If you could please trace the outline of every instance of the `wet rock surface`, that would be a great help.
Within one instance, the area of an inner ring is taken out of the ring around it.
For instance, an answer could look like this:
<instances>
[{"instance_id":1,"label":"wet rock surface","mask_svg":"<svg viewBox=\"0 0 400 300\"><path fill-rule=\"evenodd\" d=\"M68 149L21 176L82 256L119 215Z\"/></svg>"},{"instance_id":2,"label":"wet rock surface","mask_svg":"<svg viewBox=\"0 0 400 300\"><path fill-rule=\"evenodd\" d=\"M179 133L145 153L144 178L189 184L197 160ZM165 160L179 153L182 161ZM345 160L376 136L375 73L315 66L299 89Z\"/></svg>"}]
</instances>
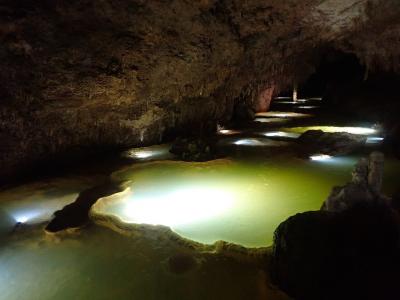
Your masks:
<instances>
[{"instance_id":1,"label":"wet rock surface","mask_svg":"<svg viewBox=\"0 0 400 300\"><path fill-rule=\"evenodd\" d=\"M335 212L347 210L353 206L367 204L371 205L375 204L382 205L390 205L390 198L381 193L382 183L383 179L384 155L379 152L372 152L369 159L363 158L357 163L352 173L352 181L341 187L334 187L331 193L322 206L322 210L325 210Z\"/></svg>"},{"instance_id":2,"label":"wet rock surface","mask_svg":"<svg viewBox=\"0 0 400 300\"><path fill-rule=\"evenodd\" d=\"M190 254L184 253L178 253L178 254L171 256L168 260L168 267L170 272L177 274L183 274L192 270L197 266L197 262L194 256Z\"/></svg>"},{"instance_id":3,"label":"wet rock surface","mask_svg":"<svg viewBox=\"0 0 400 300\"><path fill-rule=\"evenodd\" d=\"M298 138L297 142L299 151L301 155L308 156L314 154L323 154L335 156L336 155L343 155L351 153L365 145L366 137L343 132L331 133L320 130L309 130L304 133Z\"/></svg>"},{"instance_id":4,"label":"wet rock surface","mask_svg":"<svg viewBox=\"0 0 400 300\"><path fill-rule=\"evenodd\" d=\"M400 247L399 215L387 206L367 205L361 205L340 213L322 211L302 213L290 218L279 226L275 233L274 246L272 258L272 277L275 283L283 290L296 299L354 299L398 299L400 290L396 282L400 275Z\"/></svg>"},{"instance_id":5,"label":"wet rock surface","mask_svg":"<svg viewBox=\"0 0 400 300\"><path fill-rule=\"evenodd\" d=\"M376 53L364 61L392 66L397 60L397 40L400 9L397 1L350 1L269 1L253 0L244 2L240 0L218 1L211 0L197 1L143 1L107 0L96 3L88 0L66 1L15 1L7 0L0 3L0 65L0 141L0 175L14 174L52 156L77 155L109 147L114 148L141 146L157 143L176 132L194 132L206 120L217 122L230 119L235 105L239 103L255 104L266 89L276 86L276 91L313 72L317 49L335 40L337 46L360 56L362 61L367 54ZM358 37L371 33L370 26L376 39ZM392 47L380 47L388 41Z\"/></svg>"},{"instance_id":6,"label":"wet rock surface","mask_svg":"<svg viewBox=\"0 0 400 300\"><path fill-rule=\"evenodd\" d=\"M113 182L107 182L102 184L83 191L73 203L69 204L62 209L54 213L54 217L46 227L45 230L48 232L56 232L72 228L77 228L86 225L89 221L89 212L92 206L99 198L114 194L123 191L121 184Z\"/></svg>"},{"instance_id":7,"label":"wet rock surface","mask_svg":"<svg viewBox=\"0 0 400 300\"><path fill-rule=\"evenodd\" d=\"M209 138L177 138L171 147L170 152L175 155L180 159L184 161L191 161L200 162L212 160L220 157L217 153L216 144L216 140Z\"/></svg>"},{"instance_id":8,"label":"wet rock surface","mask_svg":"<svg viewBox=\"0 0 400 300\"><path fill-rule=\"evenodd\" d=\"M398 299L400 292L396 280L400 275L400 220L398 194L391 199L381 193L384 157L382 153L373 152L368 159L362 158L355 167L352 176L352 181L344 186L333 188L332 193L324 203L320 211L308 212L295 215L284 222L275 230L271 274L276 284L294 298L301 299Z\"/></svg>"}]
</instances>

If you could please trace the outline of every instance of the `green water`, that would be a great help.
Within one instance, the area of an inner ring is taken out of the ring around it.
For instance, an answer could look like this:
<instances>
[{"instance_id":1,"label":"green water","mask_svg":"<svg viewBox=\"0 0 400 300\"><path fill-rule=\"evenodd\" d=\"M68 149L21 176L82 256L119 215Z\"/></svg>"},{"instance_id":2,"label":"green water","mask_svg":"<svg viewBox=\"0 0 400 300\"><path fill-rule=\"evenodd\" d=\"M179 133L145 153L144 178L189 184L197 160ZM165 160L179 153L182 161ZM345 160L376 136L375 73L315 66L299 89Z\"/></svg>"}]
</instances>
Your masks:
<instances>
[{"instance_id":1,"label":"green water","mask_svg":"<svg viewBox=\"0 0 400 300\"><path fill-rule=\"evenodd\" d=\"M265 279L258 269L240 264L231 259L205 254L192 253L199 261L199 266L189 273L182 275L173 274L167 267L168 258L182 250L173 244L139 237L130 239L110 230L92 225L76 233L51 236L44 233L43 228L53 212L73 201L81 191L98 184L105 174L99 176L72 176L49 179L0 191L0 299L144 299L286 299L264 288ZM257 125L257 130L227 137L220 145L231 145L231 158L203 163L173 162L161 159L169 159L167 145L128 152L122 155L133 159L121 169L115 170L111 177L118 180L130 180L130 191L122 197L118 205L106 207L102 213L115 214L127 222L167 225L184 237L204 243L212 243L218 240L224 240L250 247L266 246L271 245L274 231L279 224L290 216L300 212L319 209L334 185L344 185L350 178L351 170L361 155L336 158L325 161L315 161L299 159L290 151L286 151L290 144L266 140L265 132L276 132L277 128L272 128L266 123L264 129ZM400 174L400 161L388 156L385 163L384 191L389 195L398 188L397 179ZM303 132L303 128L278 128L279 132ZM267 148L283 149L276 153L262 152ZM18 221L25 222L21 228L13 228ZM375 148L365 148L364 155ZM285 141L290 141L290 134Z\"/></svg>"},{"instance_id":2,"label":"green water","mask_svg":"<svg viewBox=\"0 0 400 300\"><path fill-rule=\"evenodd\" d=\"M317 162L285 156L278 156L273 158L254 161L238 160L224 160L208 163L177 163L159 162L148 164L143 167L134 167L115 173L114 177L123 180L132 180L131 191L128 195L124 195L121 204L104 210L105 213L112 213L119 216L128 222L158 224L170 226L173 230L185 237L204 243L212 243L219 240L225 240L250 247L267 246L272 243L274 230L282 221L299 212L319 209L334 185L342 185L349 181L351 171L358 157L335 158L328 162ZM400 165L396 160L388 160L386 178L396 178ZM396 187L396 182L386 181L385 191L392 192ZM133 203L134 207L128 208Z\"/></svg>"}]
</instances>

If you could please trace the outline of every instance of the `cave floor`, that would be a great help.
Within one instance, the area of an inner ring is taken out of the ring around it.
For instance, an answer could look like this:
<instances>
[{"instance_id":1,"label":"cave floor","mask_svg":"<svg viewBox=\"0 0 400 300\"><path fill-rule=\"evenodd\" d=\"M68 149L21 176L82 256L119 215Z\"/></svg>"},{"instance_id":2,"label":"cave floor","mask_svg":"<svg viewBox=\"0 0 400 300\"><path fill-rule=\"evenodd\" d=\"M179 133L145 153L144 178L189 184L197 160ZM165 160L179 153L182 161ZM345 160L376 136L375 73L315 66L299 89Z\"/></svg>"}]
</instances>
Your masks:
<instances>
[{"instance_id":1,"label":"cave floor","mask_svg":"<svg viewBox=\"0 0 400 300\"><path fill-rule=\"evenodd\" d=\"M110 177L109 164L107 168L55 177L19 185L0 191L0 261L2 268L0 275L1 299L247 299L288 299L285 295L271 286L265 271L268 267L268 249L264 248L262 259L247 259L242 256L210 249L202 251L195 247L150 234L125 235L102 226L91 224L80 229L54 234L45 233L43 229L55 211L74 201L81 192ZM313 102L295 106L278 102L273 109L278 114L258 115L255 122L244 124L237 128L220 130L220 148L229 153L228 159L205 163L186 163L169 160L168 144L140 149L133 149L122 154L126 162L112 169L111 179L130 181L129 186L134 193L130 197L139 203L155 189L160 195L185 187L184 197L207 205L225 197L219 193L216 199L211 198L216 189L222 188L239 198L234 208L208 216L215 206L196 207L196 218L189 216L181 220L177 217L164 218L179 208L163 207L160 224L169 226L183 237L199 242L209 244L222 240L250 247L270 247L276 226L290 216L298 212L318 209L334 185L343 185L350 177L350 172L358 158L381 146L375 141L356 154L324 161L301 160L294 155L292 144L300 129L293 130L288 128L326 125L365 126L334 120L327 124L318 117L318 103ZM396 191L400 162L388 155L386 162L384 191L389 194ZM135 215L132 222L145 222L151 212L140 206L132 211L143 210L147 215ZM316 117L281 114L291 112L307 114L317 113ZM210 194L201 194L206 185L211 188ZM150 218L148 223L158 223L158 219ZM111 209L103 213L119 213ZM178 216L189 213L183 210Z\"/></svg>"}]
</instances>

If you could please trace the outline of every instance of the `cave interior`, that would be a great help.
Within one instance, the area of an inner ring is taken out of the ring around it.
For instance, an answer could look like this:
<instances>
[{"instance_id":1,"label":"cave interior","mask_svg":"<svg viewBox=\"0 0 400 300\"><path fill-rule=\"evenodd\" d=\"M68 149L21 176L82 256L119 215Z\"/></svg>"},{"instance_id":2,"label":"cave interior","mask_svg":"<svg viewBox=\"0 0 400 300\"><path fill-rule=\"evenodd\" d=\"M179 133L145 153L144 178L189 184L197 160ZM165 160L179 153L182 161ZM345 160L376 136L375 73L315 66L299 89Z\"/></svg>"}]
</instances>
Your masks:
<instances>
[{"instance_id":1,"label":"cave interior","mask_svg":"<svg viewBox=\"0 0 400 300\"><path fill-rule=\"evenodd\" d=\"M193 300L202 299L273 300L400 299L400 188L400 0L100 0L2 0L0 4L0 207L0 299L94 299Z\"/></svg>"}]
</instances>

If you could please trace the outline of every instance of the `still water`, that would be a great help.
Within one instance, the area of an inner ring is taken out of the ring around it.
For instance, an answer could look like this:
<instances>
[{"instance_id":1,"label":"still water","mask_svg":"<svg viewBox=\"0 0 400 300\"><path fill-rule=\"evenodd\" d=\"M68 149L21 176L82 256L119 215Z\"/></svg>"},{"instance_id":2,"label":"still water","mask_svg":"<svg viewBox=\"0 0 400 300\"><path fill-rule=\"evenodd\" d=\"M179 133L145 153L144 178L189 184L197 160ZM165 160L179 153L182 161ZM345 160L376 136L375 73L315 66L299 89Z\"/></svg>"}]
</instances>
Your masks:
<instances>
[{"instance_id":1,"label":"still water","mask_svg":"<svg viewBox=\"0 0 400 300\"><path fill-rule=\"evenodd\" d=\"M270 122L257 122L257 130L223 129L220 146L231 146L232 155L228 158L205 163L194 163L171 161L167 145L129 151L122 156L132 158L132 162L112 173L111 177L115 180L129 181L129 191L123 194L116 205L105 206L103 213L116 215L126 222L167 225L184 237L203 243L212 243L220 239L250 247L270 246L273 238L273 232L280 223L293 214L318 209L334 185L344 185L350 178L351 171L358 158L370 152L368 144L361 154L319 161L299 159L290 151L291 141L312 125L311 116L307 115L307 128L300 125L283 127L279 121L271 127ZM212 256L203 256L198 258L202 265L184 276L170 274L167 265L168 258L179 250L173 245L139 238L129 239L108 229L92 225L77 233L52 236L45 234L42 229L53 213L67 204L74 201L80 192L98 183L96 177L70 176L63 178L56 178L19 186L0 192L0 299L233 299L286 299L259 286L264 279L255 268ZM396 179L400 174L400 161L387 156L385 171L384 191L389 195L397 189ZM347 129L359 134L372 135L373 140L379 139L376 132L371 130L353 129L346 123ZM263 148L283 149L272 155L262 153ZM277 116L272 113L257 117L264 121ZM323 129L338 131L330 125ZM290 113L283 123L290 122ZM16 222L24 223L15 229Z\"/></svg>"}]
</instances>

